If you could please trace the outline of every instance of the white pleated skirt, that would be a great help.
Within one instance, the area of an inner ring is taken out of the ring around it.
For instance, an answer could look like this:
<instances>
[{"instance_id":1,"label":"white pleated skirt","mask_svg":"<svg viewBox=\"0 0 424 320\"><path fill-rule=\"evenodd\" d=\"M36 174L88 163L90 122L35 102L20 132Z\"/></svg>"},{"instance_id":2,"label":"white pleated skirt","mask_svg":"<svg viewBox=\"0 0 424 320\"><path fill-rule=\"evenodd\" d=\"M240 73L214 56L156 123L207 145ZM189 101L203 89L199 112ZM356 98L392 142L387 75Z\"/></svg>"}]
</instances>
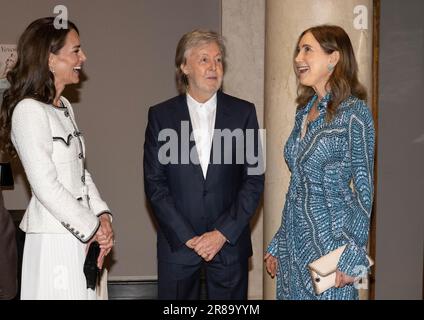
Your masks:
<instances>
[{"instance_id":1,"label":"white pleated skirt","mask_svg":"<svg viewBox=\"0 0 424 320\"><path fill-rule=\"evenodd\" d=\"M21 300L96 300L96 291L86 288L86 281L83 269L85 258L86 244L81 243L80 241L70 234L41 234L27 233L25 241L22 269Z\"/></svg>"}]
</instances>

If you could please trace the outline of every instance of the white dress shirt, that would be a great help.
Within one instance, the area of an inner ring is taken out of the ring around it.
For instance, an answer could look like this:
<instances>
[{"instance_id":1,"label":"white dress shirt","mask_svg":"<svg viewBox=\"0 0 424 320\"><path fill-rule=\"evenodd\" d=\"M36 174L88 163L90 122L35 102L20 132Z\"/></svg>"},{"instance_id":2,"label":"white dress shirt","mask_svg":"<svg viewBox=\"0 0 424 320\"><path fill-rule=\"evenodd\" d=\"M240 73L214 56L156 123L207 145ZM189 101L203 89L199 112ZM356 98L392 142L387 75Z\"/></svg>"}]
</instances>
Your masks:
<instances>
[{"instance_id":1,"label":"white dress shirt","mask_svg":"<svg viewBox=\"0 0 424 320\"><path fill-rule=\"evenodd\" d=\"M209 100L204 103L199 103L187 93L187 103L190 115L190 117L193 129L193 133L197 151L204 178L206 179L207 171L209 162L215 123L217 100L217 94L215 93Z\"/></svg>"}]
</instances>

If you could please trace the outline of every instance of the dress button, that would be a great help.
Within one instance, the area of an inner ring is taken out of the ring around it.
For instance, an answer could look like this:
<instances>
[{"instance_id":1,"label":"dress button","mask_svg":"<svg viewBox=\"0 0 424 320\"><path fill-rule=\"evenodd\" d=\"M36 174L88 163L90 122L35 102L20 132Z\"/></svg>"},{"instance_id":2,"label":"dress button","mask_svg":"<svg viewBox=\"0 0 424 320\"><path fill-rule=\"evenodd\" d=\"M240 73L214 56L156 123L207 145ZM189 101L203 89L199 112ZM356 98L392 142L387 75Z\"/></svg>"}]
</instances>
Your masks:
<instances>
[{"instance_id":1,"label":"dress button","mask_svg":"<svg viewBox=\"0 0 424 320\"><path fill-rule=\"evenodd\" d=\"M82 234L81 237L81 239L85 238L85 235Z\"/></svg>"},{"instance_id":2,"label":"dress button","mask_svg":"<svg viewBox=\"0 0 424 320\"><path fill-rule=\"evenodd\" d=\"M327 207L331 208L329 207L332 207L332 204L330 203L328 203L327 206Z\"/></svg>"},{"instance_id":3,"label":"dress button","mask_svg":"<svg viewBox=\"0 0 424 320\"><path fill-rule=\"evenodd\" d=\"M85 176L82 176L81 179L82 182L85 183Z\"/></svg>"},{"instance_id":4,"label":"dress button","mask_svg":"<svg viewBox=\"0 0 424 320\"><path fill-rule=\"evenodd\" d=\"M73 132L75 133L73 133L75 137L78 137L79 136L79 132L75 131Z\"/></svg>"},{"instance_id":5,"label":"dress button","mask_svg":"<svg viewBox=\"0 0 424 320\"><path fill-rule=\"evenodd\" d=\"M83 153L79 153L78 157L80 158L78 159L83 159L84 158Z\"/></svg>"},{"instance_id":6,"label":"dress button","mask_svg":"<svg viewBox=\"0 0 424 320\"><path fill-rule=\"evenodd\" d=\"M67 109L64 113L65 117L69 117L69 112Z\"/></svg>"}]
</instances>

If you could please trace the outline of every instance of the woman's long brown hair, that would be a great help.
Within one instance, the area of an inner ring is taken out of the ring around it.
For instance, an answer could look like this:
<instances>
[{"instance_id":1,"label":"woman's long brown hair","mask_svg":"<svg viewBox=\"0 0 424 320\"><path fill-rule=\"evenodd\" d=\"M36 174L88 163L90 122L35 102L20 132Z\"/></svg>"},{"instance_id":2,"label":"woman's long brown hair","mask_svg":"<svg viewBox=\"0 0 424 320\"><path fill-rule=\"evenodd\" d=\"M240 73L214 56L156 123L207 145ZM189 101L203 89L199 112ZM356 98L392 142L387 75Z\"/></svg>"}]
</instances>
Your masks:
<instances>
[{"instance_id":1,"label":"woman's long brown hair","mask_svg":"<svg viewBox=\"0 0 424 320\"><path fill-rule=\"evenodd\" d=\"M57 54L62 47L64 46L67 34L72 30L78 31L77 27L70 21L68 21L68 29L56 28L53 16L36 20L29 25L19 39L17 49L17 61L14 67L7 73L7 77L10 87L4 92L3 99L0 110L0 150L12 157L16 155L16 152L11 141L11 119L16 105L22 100L26 98L32 98L47 104L51 104L55 97L56 93L53 74L49 70L48 62L50 53Z\"/></svg>"},{"instance_id":2,"label":"woman's long brown hair","mask_svg":"<svg viewBox=\"0 0 424 320\"><path fill-rule=\"evenodd\" d=\"M358 80L358 66L350 39L346 32L340 26L330 25L320 25L305 30L299 37L294 55L295 57L298 52L298 46L301 39L306 33L310 32L321 46L324 51L328 54L338 51L340 57L328 81L332 96L327 108L327 113L326 117L327 121L331 121L335 114L337 109L341 102L351 95L353 95L360 99L365 100L367 96L365 88ZM299 108L303 108L316 92L312 88L298 83L296 103L297 101Z\"/></svg>"}]
</instances>

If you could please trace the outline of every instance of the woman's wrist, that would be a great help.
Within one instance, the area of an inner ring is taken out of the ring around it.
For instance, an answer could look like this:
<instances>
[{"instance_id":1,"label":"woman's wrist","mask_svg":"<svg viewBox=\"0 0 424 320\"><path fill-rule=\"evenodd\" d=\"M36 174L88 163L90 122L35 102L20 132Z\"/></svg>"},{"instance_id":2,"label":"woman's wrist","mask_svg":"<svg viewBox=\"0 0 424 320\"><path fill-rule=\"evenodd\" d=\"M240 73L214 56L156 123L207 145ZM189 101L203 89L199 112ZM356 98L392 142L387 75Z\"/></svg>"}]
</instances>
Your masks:
<instances>
[{"instance_id":1,"label":"woman's wrist","mask_svg":"<svg viewBox=\"0 0 424 320\"><path fill-rule=\"evenodd\" d=\"M112 216L110 212L104 212L99 215L98 216L99 220L102 221L106 220L110 222L111 222L111 216Z\"/></svg>"}]
</instances>

